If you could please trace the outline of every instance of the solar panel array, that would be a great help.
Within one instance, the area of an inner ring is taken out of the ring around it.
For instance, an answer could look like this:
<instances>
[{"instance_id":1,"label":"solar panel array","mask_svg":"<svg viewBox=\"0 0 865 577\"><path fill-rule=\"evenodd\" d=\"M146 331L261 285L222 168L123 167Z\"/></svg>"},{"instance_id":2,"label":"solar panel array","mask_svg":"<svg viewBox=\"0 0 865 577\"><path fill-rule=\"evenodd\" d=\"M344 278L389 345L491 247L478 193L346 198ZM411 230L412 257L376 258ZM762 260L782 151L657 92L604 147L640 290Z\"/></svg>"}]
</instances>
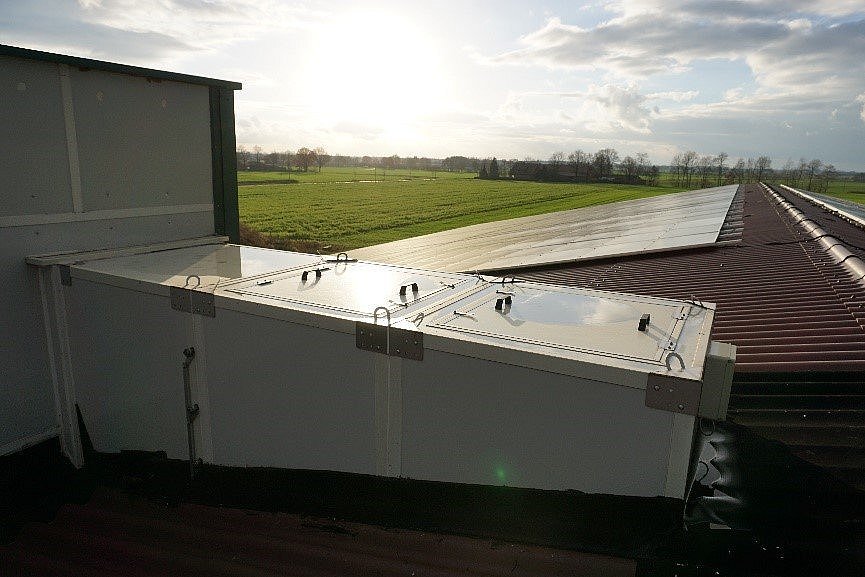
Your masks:
<instances>
[{"instance_id":1,"label":"solar panel array","mask_svg":"<svg viewBox=\"0 0 865 577\"><path fill-rule=\"evenodd\" d=\"M368 247L353 251L351 257L374 261L449 272L488 271L567 262L610 256L660 251L715 243L738 186L732 185L525 217L475 225Z\"/></svg>"}]
</instances>

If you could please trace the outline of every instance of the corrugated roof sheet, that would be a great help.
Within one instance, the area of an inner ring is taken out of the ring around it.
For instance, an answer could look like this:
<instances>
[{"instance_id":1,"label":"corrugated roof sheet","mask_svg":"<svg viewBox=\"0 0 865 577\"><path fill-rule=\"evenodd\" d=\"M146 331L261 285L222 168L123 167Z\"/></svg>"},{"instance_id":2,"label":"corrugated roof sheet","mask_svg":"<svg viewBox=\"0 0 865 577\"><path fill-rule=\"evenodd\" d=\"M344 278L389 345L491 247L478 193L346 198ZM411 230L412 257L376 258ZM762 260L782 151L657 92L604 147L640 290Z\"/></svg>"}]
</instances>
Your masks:
<instances>
[{"instance_id":1,"label":"corrugated roof sheet","mask_svg":"<svg viewBox=\"0 0 865 577\"><path fill-rule=\"evenodd\" d=\"M27 524L13 544L0 547L0 574L52 576L109 575L150 576L161 575L256 576L290 575L301 576L391 575L395 576L510 575L542 576L547 575L634 576L637 567L635 561L613 557L433 533L385 529L368 525L281 513L271 513L185 504L174 507L163 506L115 491L102 489L85 505L64 504L52 522Z\"/></svg>"},{"instance_id":2,"label":"corrugated roof sheet","mask_svg":"<svg viewBox=\"0 0 865 577\"><path fill-rule=\"evenodd\" d=\"M695 298L718 304L712 338L738 345L736 372L857 371L865 371L865 291L848 270L838 264L803 228L793 221L759 185L741 186L742 220L741 241L736 244L659 254L636 255L591 262L512 270L507 273L529 280L681 299ZM800 199L790 199L802 212L819 221L857 253L865 246L865 232ZM727 223L736 221L734 204Z\"/></svg>"}]
</instances>

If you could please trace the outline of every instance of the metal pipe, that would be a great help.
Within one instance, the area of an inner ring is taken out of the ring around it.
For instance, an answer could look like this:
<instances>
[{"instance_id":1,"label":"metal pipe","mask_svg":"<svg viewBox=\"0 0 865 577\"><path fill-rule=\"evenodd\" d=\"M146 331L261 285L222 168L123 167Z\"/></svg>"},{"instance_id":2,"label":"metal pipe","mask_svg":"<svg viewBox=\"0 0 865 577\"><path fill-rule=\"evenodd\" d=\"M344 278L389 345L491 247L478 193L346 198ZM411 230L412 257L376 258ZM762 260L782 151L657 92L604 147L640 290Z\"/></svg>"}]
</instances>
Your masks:
<instances>
[{"instance_id":1,"label":"metal pipe","mask_svg":"<svg viewBox=\"0 0 865 577\"><path fill-rule=\"evenodd\" d=\"M194 423L200 411L198 403L192 403L192 396L190 378L190 366L195 356L195 350L193 346L183 350L184 359L183 364L183 374L185 402L190 470L190 479L194 479L196 472L196 453Z\"/></svg>"}]
</instances>

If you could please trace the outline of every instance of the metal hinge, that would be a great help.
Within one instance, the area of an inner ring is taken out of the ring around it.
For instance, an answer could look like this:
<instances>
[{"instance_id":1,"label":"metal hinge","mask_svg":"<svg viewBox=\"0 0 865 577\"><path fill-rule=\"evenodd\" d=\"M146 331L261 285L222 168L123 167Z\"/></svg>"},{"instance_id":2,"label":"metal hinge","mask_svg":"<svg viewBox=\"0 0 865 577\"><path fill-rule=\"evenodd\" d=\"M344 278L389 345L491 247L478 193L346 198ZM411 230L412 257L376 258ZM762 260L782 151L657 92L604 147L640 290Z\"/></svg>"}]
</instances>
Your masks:
<instances>
[{"instance_id":1,"label":"metal hinge","mask_svg":"<svg viewBox=\"0 0 865 577\"><path fill-rule=\"evenodd\" d=\"M356 346L360 349L403 358L419 361L423 360L423 332L358 321L356 325Z\"/></svg>"},{"instance_id":2,"label":"metal hinge","mask_svg":"<svg viewBox=\"0 0 865 577\"><path fill-rule=\"evenodd\" d=\"M186 312L203 316L215 317L215 313L214 294L207 292L203 292L181 287L172 286L170 289L170 297L172 309L182 312Z\"/></svg>"}]
</instances>

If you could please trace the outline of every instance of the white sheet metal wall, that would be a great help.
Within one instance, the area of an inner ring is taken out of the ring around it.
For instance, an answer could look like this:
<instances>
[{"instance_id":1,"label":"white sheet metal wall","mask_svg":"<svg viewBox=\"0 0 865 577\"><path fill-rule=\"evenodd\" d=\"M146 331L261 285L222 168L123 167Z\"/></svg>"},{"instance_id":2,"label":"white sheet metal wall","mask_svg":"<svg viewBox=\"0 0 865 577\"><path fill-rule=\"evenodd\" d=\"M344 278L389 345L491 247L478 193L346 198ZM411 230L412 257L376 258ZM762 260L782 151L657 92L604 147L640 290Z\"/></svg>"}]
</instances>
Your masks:
<instances>
[{"instance_id":1,"label":"white sheet metal wall","mask_svg":"<svg viewBox=\"0 0 865 577\"><path fill-rule=\"evenodd\" d=\"M426 351L424 363L403 362L402 397L402 475L412 478L491 485L496 484L559 490L577 488L583 491L647 496L668 495L666 484L674 414L645 409L645 391L435 351Z\"/></svg>"},{"instance_id":2,"label":"white sheet metal wall","mask_svg":"<svg viewBox=\"0 0 865 577\"><path fill-rule=\"evenodd\" d=\"M0 306L0 330L4 336L0 352L0 455L58 434L58 419L50 358L36 271L26 266L25 255L122 247L210 235L214 233L209 96L208 86L145 78L0 55L0 117L4 152L0 157L0 182L3 186L0 208L0 294L7 295Z\"/></svg>"}]
</instances>

